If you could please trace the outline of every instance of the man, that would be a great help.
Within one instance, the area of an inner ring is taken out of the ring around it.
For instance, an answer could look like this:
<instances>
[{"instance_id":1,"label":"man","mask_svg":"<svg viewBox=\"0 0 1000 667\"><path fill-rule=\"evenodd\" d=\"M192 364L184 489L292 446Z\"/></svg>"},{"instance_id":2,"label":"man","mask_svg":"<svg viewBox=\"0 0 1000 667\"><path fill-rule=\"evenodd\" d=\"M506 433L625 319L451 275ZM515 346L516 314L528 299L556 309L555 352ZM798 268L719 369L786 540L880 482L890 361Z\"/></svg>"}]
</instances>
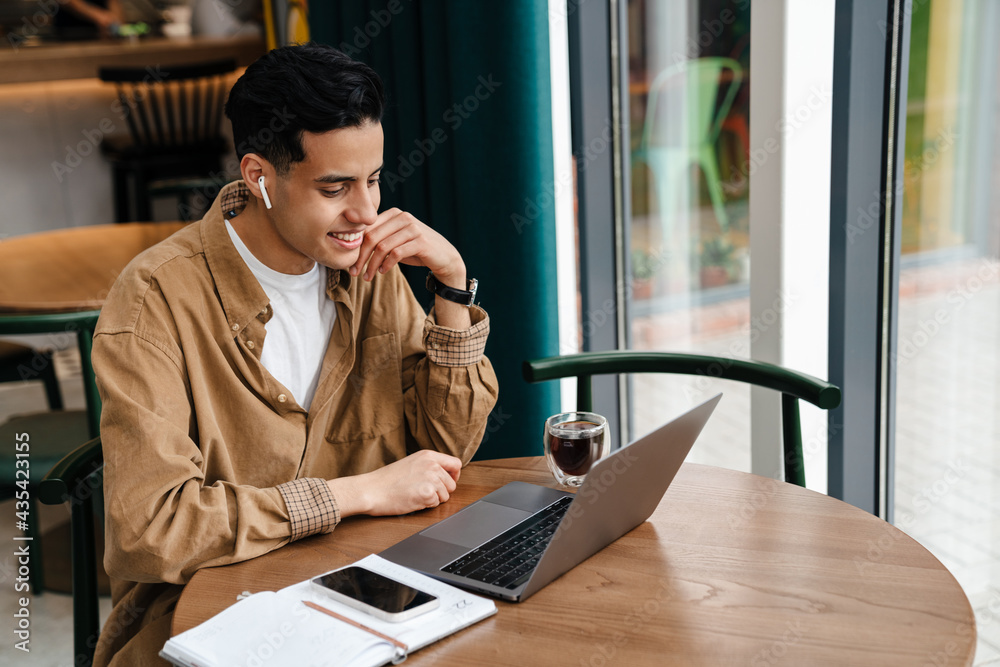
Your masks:
<instances>
[{"instance_id":1,"label":"man","mask_svg":"<svg viewBox=\"0 0 1000 667\"><path fill-rule=\"evenodd\" d=\"M381 120L384 96L380 79L370 68L327 46L307 45L275 49L250 66L231 91L225 110L233 125L242 179L225 187L206 216L135 259L120 276L102 312L92 354L104 405L101 428L105 456L106 568L112 578L114 610L99 639L96 665L164 664L154 657L168 637L173 607L183 585L198 568L246 560L312 534L332 531L341 518L354 514L397 515L445 503L480 441L497 394L496 377L483 353L489 325L486 313L471 304L465 264L451 243L411 215L394 208L378 213L383 144ZM429 268L438 286L432 315L425 316L396 266L399 262Z\"/></svg>"}]
</instances>

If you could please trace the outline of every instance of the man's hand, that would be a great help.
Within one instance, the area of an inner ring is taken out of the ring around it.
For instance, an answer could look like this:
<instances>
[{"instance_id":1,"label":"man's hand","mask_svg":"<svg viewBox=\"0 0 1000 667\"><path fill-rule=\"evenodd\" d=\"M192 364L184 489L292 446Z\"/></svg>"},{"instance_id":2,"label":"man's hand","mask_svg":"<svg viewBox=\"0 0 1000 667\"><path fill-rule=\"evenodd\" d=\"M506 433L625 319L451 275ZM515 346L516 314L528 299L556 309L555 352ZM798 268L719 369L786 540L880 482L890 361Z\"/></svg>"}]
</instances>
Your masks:
<instances>
[{"instance_id":1,"label":"man's hand","mask_svg":"<svg viewBox=\"0 0 1000 667\"><path fill-rule=\"evenodd\" d=\"M363 274L364 280L371 280L376 272L385 273L398 263L429 268L439 278L453 278L461 274L462 288L465 280L465 266L460 254L444 237L412 215L397 208L391 208L379 214L375 223L366 229L357 262L350 268L351 275Z\"/></svg>"},{"instance_id":2,"label":"man's hand","mask_svg":"<svg viewBox=\"0 0 1000 667\"><path fill-rule=\"evenodd\" d=\"M398 515L436 506L447 501L456 487L462 465L458 458L432 450L421 450L375 471L365 474L328 480L328 484L339 506L341 518L361 513L376 516L387 515Z\"/></svg>"},{"instance_id":3,"label":"man's hand","mask_svg":"<svg viewBox=\"0 0 1000 667\"><path fill-rule=\"evenodd\" d=\"M414 266L424 266L430 269L440 283L458 289L467 289L466 268L459 251L440 234L410 214L393 207L379 214L375 223L366 229L357 262L348 270L352 276L362 275L364 280L372 280L376 273L384 273L399 263ZM437 324L460 331L472 326L467 307L435 297L435 311Z\"/></svg>"}]
</instances>

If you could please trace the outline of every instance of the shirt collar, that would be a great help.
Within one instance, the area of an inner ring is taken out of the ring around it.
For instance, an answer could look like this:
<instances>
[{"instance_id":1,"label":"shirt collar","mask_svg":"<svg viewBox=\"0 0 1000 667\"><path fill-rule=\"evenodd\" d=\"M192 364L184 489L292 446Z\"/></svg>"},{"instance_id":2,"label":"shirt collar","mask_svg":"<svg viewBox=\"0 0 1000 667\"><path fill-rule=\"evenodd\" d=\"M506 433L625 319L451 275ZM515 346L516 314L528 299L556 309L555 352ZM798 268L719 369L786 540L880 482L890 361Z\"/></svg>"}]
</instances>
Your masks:
<instances>
[{"instance_id":1,"label":"shirt collar","mask_svg":"<svg viewBox=\"0 0 1000 667\"><path fill-rule=\"evenodd\" d=\"M245 208L251 194L244 181L238 180L223 187L202 221L202 241L209 269L214 278L223 308L234 336L256 318L266 323L273 314L267 297L259 283L235 248L225 226L225 221L237 217ZM351 284L351 275L343 270L327 271L327 297L336 301L345 301L350 308L351 301L346 297Z\"/></svg>"}]
</instances>

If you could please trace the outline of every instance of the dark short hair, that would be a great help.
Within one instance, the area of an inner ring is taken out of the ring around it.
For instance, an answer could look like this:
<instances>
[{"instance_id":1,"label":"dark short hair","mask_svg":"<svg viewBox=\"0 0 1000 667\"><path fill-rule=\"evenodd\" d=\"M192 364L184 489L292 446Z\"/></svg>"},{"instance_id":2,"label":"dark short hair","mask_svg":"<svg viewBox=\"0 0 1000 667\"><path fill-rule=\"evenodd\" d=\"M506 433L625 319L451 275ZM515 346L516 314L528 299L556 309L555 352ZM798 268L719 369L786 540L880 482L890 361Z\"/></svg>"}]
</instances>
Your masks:
<instances>
[{"instance_id":1,"label":"dark short hair","mask_svg":"<svg viewBox=\"0 0 1000 667\"><path fill-rule=\"evenodd\" d=\"M257 153L270 162L280 174L286 173L291 164L306 159L301 139L303 132L322 133L346 127L359 127L369 122L381 122L385 100L383 84L374 70L330 46L314 43L275 48L250 65L233 86L225 106L225 113L232 123L235 147L239 160L247 153Z\"/></svg>"}]
</instances>

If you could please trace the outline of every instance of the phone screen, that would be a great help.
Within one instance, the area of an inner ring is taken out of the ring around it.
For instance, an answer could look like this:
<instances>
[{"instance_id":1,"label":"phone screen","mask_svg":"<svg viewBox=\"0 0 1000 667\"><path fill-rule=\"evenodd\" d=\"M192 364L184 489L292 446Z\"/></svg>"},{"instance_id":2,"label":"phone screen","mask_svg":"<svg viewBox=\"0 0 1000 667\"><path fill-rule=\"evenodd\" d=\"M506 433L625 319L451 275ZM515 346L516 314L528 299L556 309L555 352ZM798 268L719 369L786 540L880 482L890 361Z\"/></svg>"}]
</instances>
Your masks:
<instances>
[{"instance_id":1,"label":"phone screen","mask_svg":"<svg viewBox=\"0 0 1000 667\"><path fill-rule=\"evenodd\" d=\"M434 596L364 568L355 565L317 577L314 581L319 585L380 610L392 614L405 612L435 600Z\"/></svg>"}]
</instances>

